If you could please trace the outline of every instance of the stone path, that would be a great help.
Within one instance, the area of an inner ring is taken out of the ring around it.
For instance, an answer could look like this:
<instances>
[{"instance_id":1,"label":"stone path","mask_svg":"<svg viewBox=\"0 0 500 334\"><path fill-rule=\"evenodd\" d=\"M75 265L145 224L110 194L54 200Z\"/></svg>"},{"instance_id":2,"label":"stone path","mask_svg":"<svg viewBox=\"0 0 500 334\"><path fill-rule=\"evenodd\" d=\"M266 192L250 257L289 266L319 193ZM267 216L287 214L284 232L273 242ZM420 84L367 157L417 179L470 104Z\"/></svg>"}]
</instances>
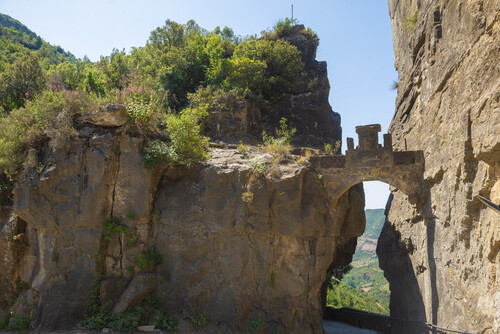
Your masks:
<instances>
[{"instance_id":1,"label":"stone path","mask_svg":"<svg viewBox=\"0 0 500 334\"><path fill-rule=\"evenodd\" d=\"M362 329L357 328L344 323L332 321L323 321L324 334L378 334L380 333L372 330ZM37 331L31 331L25 333L27 334L100 334L104 332L101 330L73 330ZM11 334L14 332L8 332L0 330L0 334ZM195 334L204 333L201 331L196 331ZM181 333L194 333L190 331L186 332L182 331ZM113 331L109 331L109 333L117 333ZM143 332L134 332L137 333L145 333Z\"/></svg>"},{"instance_id":2,"label":"stone path","mask_svg":"<svg viewBox=\"0 0 500 334\"><path fill-rule=\"evenodd\" d=\"M332 321L323 321L323 327L325 331L324 333L327 334L378 334L379 332L371 330L357 328L344 323Z\"/></svg>"}]
</instances>

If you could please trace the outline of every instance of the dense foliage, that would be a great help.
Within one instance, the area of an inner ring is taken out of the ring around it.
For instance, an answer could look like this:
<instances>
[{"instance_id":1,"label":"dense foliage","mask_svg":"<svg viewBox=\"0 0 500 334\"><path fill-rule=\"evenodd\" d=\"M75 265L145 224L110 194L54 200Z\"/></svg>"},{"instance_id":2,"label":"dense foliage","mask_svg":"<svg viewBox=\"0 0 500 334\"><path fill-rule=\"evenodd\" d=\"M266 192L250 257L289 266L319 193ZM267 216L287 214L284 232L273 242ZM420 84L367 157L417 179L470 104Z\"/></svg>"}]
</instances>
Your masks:
<instances>
[{"instance_id":1,"label":"dense foliage","mask_svg":"<svg viewBox=\"0 0 500 334\"><path fill-rule=\"evenodd\" d=\"M118 332L122 332L129 333L137 330L137 326L154 324L157 329L161 329L167 332L176 332L177 328L177 319L160 311L154 307L149 302L146 309L140 306L134 307L121 314L112 314L111 304L108 303L98 309L98 311L88 316L81 322L78 325L89 329L100 330L108 328Z\"/></svg>"},{"instance_id":2,"label":"dense foliage","mask_svg":"<svg viewBox=\"0 0 500 334\"><path fill-rule=\"evenodd\" d=\"M272 30L264 32L262 38L252 36L241 38L227 27L207 31L192 20L183 25L167 19L165 25L152 31L145 46L132 48L130 53L114 49L111 54L95 62L80 60L58 47L51 46L19 22L5 15L0 15L0 164L1 174L12 182L23 166L36 168L39 172L44 171L37 155L45 138L54 146L62 146L74 133L74 119L79 113L107 102L125 103L132 126L148 140L148 132L166 131L171 141L166 142L153 141L146 146L144 164L149 167L161 161L190 164L207 158L208 138L201 136L200 122L207 113L207 106L231 98L250 98L260 103L294 90L305 74L300 52L295 46L280 38L290 32L295 23L290 20L279 21Z\"/></svg>"}]
</instances>

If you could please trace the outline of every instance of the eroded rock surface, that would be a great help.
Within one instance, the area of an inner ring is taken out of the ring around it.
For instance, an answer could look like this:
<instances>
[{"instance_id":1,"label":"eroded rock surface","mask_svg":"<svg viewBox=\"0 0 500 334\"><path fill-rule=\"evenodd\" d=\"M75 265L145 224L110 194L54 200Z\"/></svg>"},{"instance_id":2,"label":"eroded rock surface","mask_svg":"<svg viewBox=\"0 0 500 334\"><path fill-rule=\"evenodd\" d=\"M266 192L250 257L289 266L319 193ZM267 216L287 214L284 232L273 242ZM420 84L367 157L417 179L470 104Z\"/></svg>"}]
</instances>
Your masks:
<instances>
[{"instance_id":1,"label":"eroded rock surface","mask_svg":"<svg viewBox=\"0 0 500 334\"><path fill-rule=\"evenodd\" d=\"M80 139L75 140L65 149L47 152L44 172L30 174L16 188L14 206L18 220L26 221L26 233L29 246L19 266L19 278L27 284L19 298L36 295L32 325L41 328L68 328L80 321L87 310L89 294L100 272L105 276L101 286L109 296L121 294L114 311L119 312L138 303L150 292L164 300L163 311L183 317L204 314L232 328L246 329L256 317L261 317L273 329L286 328L300 332L322 333L322 289L335 256L338 262L347 262L353 251L338 253L362 233L363 201L362 188L354 188L335 202L324 186L322 180L309 163L295 163L296 156L279 165L276 178L261 177L255 185L253 202L247 203L242 200L252 163L236 150L213 149L210 161L189 168L168 166L146 169L141 165L142 139L131 137L121 131L84 128ZM157 263L141 263L140 256L147 258L146 252L153 249L163 258ZM127 229L107 234L104 230L106 224L115 224ZM108 285L120 283L121 287Z\"/></svg>"},{"instance_id":2,"label":"eroded rock surface","mask_svg":"<svg viewBox=\"0 0 500 334\"><path fill-rule=\"evenodd\" d=\"M180 319L180 328L202 314L228 332L249 330L255 320L265 321L267 332L286 330L299 333L323 333L322 319L328 275L335 265L344 265L350 262L357 238L364 230L364 197L361 185L334 193L328 189L324 178L310 161L298 156L306 151L298 149L273 167L273 173L264 173L252 181L253 200L242 200L257 162L270 164L271 156L252 147L249 157L233 149L216 148L210 152L211 159L190 167L162 164L151 169L143 168L142 159L146 139L132 131L123 105L107 105L89 115L83 114L76 121L77 133L65 146L47 147L38 153L44 170L27 169L16 186L13 200L2 208L0 219L0 256L0 316L15 304L15 313L31 316L31 326L38 329L71 328L85 317L90 301L110 304L116 314L142 302L149 294L161 300L161 310ZM263 129L273 135L282 117L288 118L290 126L298 128L294 144L322 147L324 143L334 143L341 138L340 117L332 111L328 103L329 84L326 74L326 64L315 61L317 41L299 25L287 39L301 50L308 76L295 92L272 100L269 105L258 107L248 101L228 100L222 110L213 105L205 126L206 134L226 147L241 140L252 142L260 139ZM20 258L13 258L13 237L21 233L27 242ZM328 188L335 181L329 177ZM315 78L313 87L306 84Z\"/></svg>"},{"instance_id":3,"label":"eroded rock surface","mask_svg":"<svg viewBox=\"0 0 500 334\"><path fill-rule=\"evenodd\" d=\"M427 192L426 198L417 206L410 205L406 195L396 190L389 212L389 225L385 227L380 240L386 240L386 246L378 249L381 264L391 285L391 313L396 316L425 321L448 328L471 332L496 333L500 332L500 238L500 215L482 204L474 197L478 194L498 201L500 166L500 48L500 2L495 0L473 1L390 1L389 5L393 28L396 63L400 78L395 113L390 128L396 150L406 147L412 150L423 150L425 159L424 186ZM418 15L414 27L410 24L416 11Z\"/></svg>"}]
</instances>

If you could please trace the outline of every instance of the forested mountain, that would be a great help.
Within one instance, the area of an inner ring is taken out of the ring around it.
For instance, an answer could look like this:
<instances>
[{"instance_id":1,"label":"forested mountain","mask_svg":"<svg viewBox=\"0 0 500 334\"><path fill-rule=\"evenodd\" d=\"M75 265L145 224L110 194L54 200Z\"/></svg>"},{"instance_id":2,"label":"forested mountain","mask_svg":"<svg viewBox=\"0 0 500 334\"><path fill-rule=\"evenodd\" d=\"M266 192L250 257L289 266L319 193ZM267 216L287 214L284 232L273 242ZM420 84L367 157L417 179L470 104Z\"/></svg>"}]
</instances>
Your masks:
<instances>
[{"instance_id":1,"label":"forested mountain","mask_svg":"<svg viewBox=\"0 0 500 334\"><path fill-rule=\"evenodd\" d=\"M59 46L53 46L46 42L39 36L23 24L7 15L0 13L0 72L4 71L13 64L16 60L24 58L29 55L36 54L39 58L41 64L43 68L48 69L50 65L56 65L64 61L75 62L76 57Z\"/></svg>"}]
</instances>

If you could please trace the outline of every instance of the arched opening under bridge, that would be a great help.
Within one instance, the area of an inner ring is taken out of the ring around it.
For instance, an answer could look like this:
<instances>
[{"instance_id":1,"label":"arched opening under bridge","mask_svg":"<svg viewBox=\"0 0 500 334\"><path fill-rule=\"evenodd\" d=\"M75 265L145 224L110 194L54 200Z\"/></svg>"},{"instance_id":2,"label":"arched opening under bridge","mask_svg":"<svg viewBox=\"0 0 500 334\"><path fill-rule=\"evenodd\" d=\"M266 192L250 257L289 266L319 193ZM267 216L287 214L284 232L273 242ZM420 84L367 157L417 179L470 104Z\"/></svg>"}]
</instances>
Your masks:
<instances>
[{"instance_id":1,"label":"arched opening under bridge","mask_svg":"<svg viewBox=\"0 0 500 334\"><path fill-rule=\"evenodd\" d=\"M313 164L318 173L322 175L326 190L332 200L332 209L336 206L341 197L352 188L360 187L363 182L372 181L380 181L390 185L393 191L401 191L407 195L408 202L414 205L420 205L425 196L423 189L423 181L424 159L421 151L393 151L391 135L385 133L383 145L378 143L378 134L381 125L374 124L355 127L358 135L358 146L354 148L354 142L352 138L347 138L347 150L345 155L321 156L312 160ZM389 319L387 311L382 304L377 313L385 313L386 317L351 311L342 313L343 320L360 327L376 329L385 332L381 327L389 327L393 324L393 320ZM341 275L350 263L356 247L356 243L349 243L344 249L340 251L342 259L334 259L325 283L327 285L334 272ZM395 231L391 230L391 224L383 216L383 231L381 236L370 236L378 239L377 246L384 249L387 256L387 248L395 246L388 244L394 242L399 236L394 237ZM372 277L382 273L387 267L396 265L405 266L405 270L411 270L411 263L408 256L407 258L398 258L393 261L386 259L379 265L377 260L373 268ZM422 305L420 292L414 279L415 275L410 273L407 281L400 282L409 286L416 287L416 291L408 291L421 301L416 301L416 306ZM327 290L323 289L323 303L327 306L328 299ZM378 258L374 251L372 260ZM390 206L390 199L387 207L384 211L388 210ZM409 310L414 306L405 305ZM389 233L392 238L386 238ZM365 221L360 223L364 227ZM377 311L371 308L370 312ZM350 254L351 258L344 256ZM396 303L392 299L390 303ZM368 285L365 289L370 290ZM360 235L364 232L362 228ZM328 314L324 313L327 319Z\"/></svg>"}]
</instances>

